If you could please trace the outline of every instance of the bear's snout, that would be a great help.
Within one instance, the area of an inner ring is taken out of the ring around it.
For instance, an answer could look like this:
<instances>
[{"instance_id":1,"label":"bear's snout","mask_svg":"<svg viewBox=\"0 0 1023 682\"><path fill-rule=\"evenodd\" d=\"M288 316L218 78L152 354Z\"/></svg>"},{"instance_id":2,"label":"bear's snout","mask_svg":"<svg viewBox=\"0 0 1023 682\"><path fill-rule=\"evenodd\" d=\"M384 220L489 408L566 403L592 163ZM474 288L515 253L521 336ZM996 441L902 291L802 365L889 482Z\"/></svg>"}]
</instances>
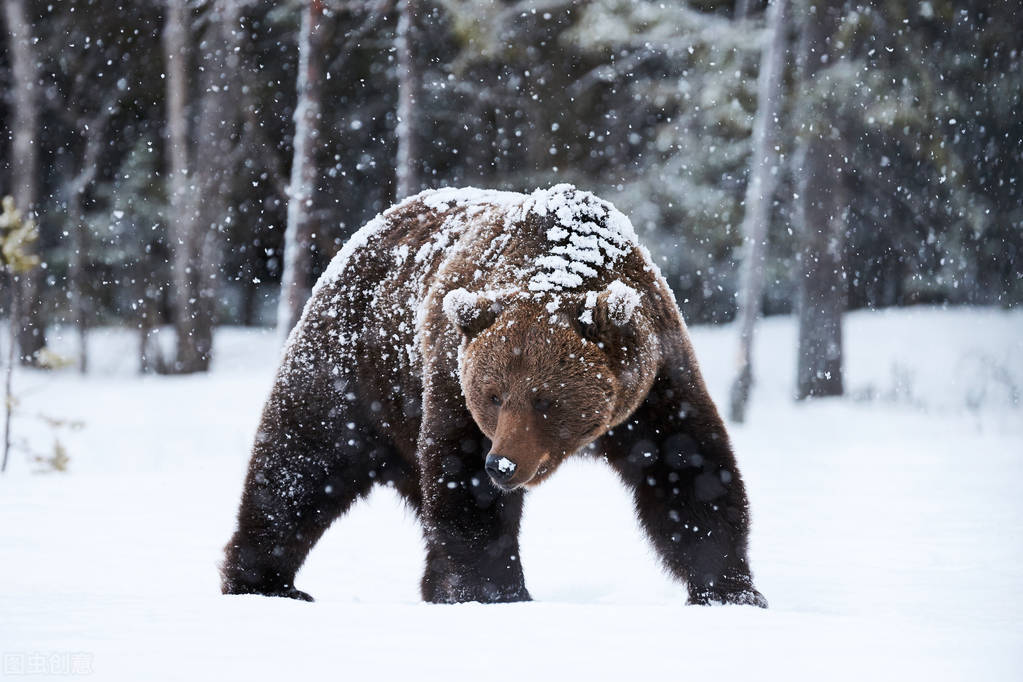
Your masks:
<instances>
[{"instance_id":1,"label":"bear's snout","mask_svg":"<svg viewBox=\"0 0 1023 682\"><path fill-rule=\"evenodd\" d=\"M503 488L507 486L515 475L517 468L516 463L502 455L491 452L486 458L485 467L488 474L497 485Z\"/></svg>"},{"instance_id":2,"label":"bear's snout","mask_svg":"<svg viewBox=\"0 0 1023 682\"><path fill-rule=\"evenodd\" d=\"M490 452L485 458L485 470L495 485L506 492L520 487L537 483L541 477L537 475L549 458L545 440L536 420L529 411L506 406L501 409Z\"/></svg>"},{"instance_id":3,"label":"bear's snout","mask_svg":"<svg viewBox=\"0 0 1023 682\"><path fill-rule=\"evenodd\" d=\"M507 492L523 486L530 486L539 482L546 471L542 466L550 459L546 453L542 454L537 458L527 453L518 453L514 459L501 453L502 449L494 448L487 456L485 462L485 469L495 486Z\"/></svg>"}]
</instances>

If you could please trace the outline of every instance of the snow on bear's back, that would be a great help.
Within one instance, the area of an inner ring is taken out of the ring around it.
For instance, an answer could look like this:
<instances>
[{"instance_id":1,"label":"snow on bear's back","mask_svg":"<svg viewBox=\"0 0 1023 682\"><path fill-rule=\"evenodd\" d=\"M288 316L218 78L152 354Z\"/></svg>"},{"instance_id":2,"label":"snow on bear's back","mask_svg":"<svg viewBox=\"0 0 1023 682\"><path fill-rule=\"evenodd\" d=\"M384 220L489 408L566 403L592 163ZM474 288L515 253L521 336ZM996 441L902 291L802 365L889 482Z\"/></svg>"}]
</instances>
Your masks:
<instances>
[{"instance_id":1,"label":"snow on bear's back","mask_svg":"<svg viewBox=\"0 0 1023 682\"><path fill-rule=\"evenodd\" d=\"M580 289L587 279L596 278L615 269L633 247L638 246L632 223L610 203L590 193L577 190L572 185L562 184L547 190L536 190L523 201L523 215L533 213L545 218L550 227L545 231L548 244L547 253L535 259L535 271L529 279L528 288L534 292L552 292Z\"/></svg>"},{"instance_id":2,"label":"snow on bear's back","mask_svg":"<svg viewBox=\"0 0 1023 682\"><path fill-rule=\"evenodd\" d=\"M443 227L432 243L433 249L451 249L458 243L457 237L477 218L500 216L511 237L516 229L522 229L530 215L539 217L545 228L546 242L529 264L528 289L537 294L583 289L586 281L613 270L638 242L631 222L609 202L568 184L560 184L548 189L538 189L528 195L515 192L479 189L471 187L428 190L408 198L377 216L355 233L333 259L317 283L316 288L341 278L349 264L358 260L357 252L373 243L391 222L387 218L411 203L418 202L439 213L449 214Z\"/></svg>"},{"instance_id":3,"label":"snow on bear's back","mask_svg":"<svg viewBox=\"0 0 1023 682\"><path fill-rule=\"evenodd\" d=\"M614 270L631 248L638 246L635 232L629 220L609 202L568 184L560 184L548 189L538 189L528 195L517 193L472 188L435 190L420 194L417 198L432 209L442 211L460 208L462 219L466 220L482 214L500 214L510 237L515 230L534 223L527 220L531 215L540 218L546 240L528 265L527 284L529 291L540 294L583 289L586 282Z\"/></svg>"}]
</instances>

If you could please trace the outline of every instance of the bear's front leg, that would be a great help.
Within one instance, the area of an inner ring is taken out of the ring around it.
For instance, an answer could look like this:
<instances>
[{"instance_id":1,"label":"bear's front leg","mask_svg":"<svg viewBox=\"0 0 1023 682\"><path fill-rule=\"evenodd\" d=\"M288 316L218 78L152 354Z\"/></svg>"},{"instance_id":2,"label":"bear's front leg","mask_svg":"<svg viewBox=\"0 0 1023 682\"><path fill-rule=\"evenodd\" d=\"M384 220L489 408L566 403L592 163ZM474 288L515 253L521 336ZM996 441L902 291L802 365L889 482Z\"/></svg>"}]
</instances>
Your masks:
<instances>
[{"instance_id":1,"label":"bear's front leg","mask_svg":"<svg viewBox=\"0 0 1023 682\"><path fill-rule=\"evenodd\" d=\"M603 450L612 464L633 491L636 508L642 524L668 570L687 584L690 604L727 603L767 607L767 600L755 589L747 559L749 515L747 498L725 428L699 376L685 378L664 373L658 375L647 399L629 419L604 437Z\"/></svg>"},{"instance_id":2,"label":"bear's front leg","mask_svg":"<svg viewBox=\"0 0 1023 682\"><path fill-rule=\"evenodd\" d=\"M442 405L431 405L427 399L419 451L423 500L422 518L427 549L426 567L421 585L423 600L434 603L485 602L510 602L531 600L525 585L519 554L518 535L523 501L523 491L502 493L494 486L484 470L484 462L488 443L465 409L445 410Z\"/></svg>"}]
</instances>

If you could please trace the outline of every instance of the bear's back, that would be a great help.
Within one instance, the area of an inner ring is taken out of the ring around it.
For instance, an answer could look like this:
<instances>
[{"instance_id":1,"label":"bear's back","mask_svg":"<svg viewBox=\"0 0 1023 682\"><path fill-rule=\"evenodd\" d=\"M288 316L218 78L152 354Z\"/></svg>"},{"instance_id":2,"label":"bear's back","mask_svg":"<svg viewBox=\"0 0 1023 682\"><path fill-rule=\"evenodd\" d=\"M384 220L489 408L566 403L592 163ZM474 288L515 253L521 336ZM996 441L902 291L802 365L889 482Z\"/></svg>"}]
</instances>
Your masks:
<instances>
[{"instance_id":1,"label":"bear's back","mask_svg":"<svg viewBox=\"0 0 1023 682\"><path fill-rule=\"evenodd\" d=\"M462 287L478 291L516 290L557 307L565 295L599 291L618 279L657 277L646 250L639 246L631 222L608 202L565 183L527 194L471 188L450 188L426 191L406 199L381 213L354 234L331 262L317 283L299 327L318 328L318 339L325 334L338 340L345 365L366 357L383 359L393 372L419 371L417 335L430 306L427 300L433 290L441 298L450 289Z\"/></svg>"},{"instance_id":2,"label":"bear's back","mask_svg":"<svg viewBox=\"0 0 1023 682\"><path fill-rule=\"evenodd\" d=\"M354 234L332 261L315 287L384 284L391 283L402 289L405 303L421 304L428 287L424 287L447 261L462 271L471 264L471 279L483 287L512 287L537 295L587 291L600 288L619 276L621 262L635 250L647 261L646 251L639 246L631 223L612 204L564 183L528 194L470 188L450 188L426 191L405 200L377 216Z\"/></svg>"}]
</instances>

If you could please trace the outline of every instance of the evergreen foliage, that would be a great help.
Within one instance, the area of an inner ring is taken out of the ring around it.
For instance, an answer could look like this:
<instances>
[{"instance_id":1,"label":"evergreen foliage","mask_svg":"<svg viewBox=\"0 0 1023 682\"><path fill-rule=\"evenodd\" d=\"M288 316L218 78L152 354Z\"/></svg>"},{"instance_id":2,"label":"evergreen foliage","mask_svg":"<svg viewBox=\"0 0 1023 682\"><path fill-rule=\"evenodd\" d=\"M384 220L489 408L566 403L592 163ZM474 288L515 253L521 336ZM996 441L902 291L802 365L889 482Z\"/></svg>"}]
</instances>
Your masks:
<instances>
[{"instance_id":1,"label":"evergreen foliage","mask_svg":"<svg viewBox=\"0 0 1023 682\"><path fill-rule=\"evenodd\" d=\"M735 18L736 3L724 2L425 0L419 3L419 39L411 48L423 82L413 127L424 186L471 185L526 189L567 180L606 196L632 217L691 321L724 321L735 313L743 200L749 169L764 3L752 3L749 17ZM1023 157L1023 70L1015 3L944 0L910 3L877 0L844 4L843 60L826 65L825 89L797 93L789 59L779 191L771 222L765 307L769 313L792 310L795 247L790 226L795 181L788 170L799 118L827 101L839 101L844 172L850 197L846 254L849 305L876 307L924 302L1018 304L1023 298L1023 198L1018 175ZM159 322L170 319L169 233L177 208L167 202L164 63L158 47L164 22L164 5L145 0L33 2L27 2L42 76L38 253L47 266L41 304L49 323L68 318L68 186L80 172L87 122L110 107L96 173L81 197L90 237L85 266L94 319L136 324L140 298ZM218 322L272 323L286 214L301 1L229 0L239 7L240 48L226 77L240 124L229 136L231 173L217 181L226 214L214 221L224 244L218 265ZM328 47L322 130L315 153L321 173L312 201L314 277L352 231L395 198L396 110L395 3L325 1L335 38ZM224 0L189 2L194 57L189 67L188 114L194 121L208 92L200 70L219 33L210 29ZM0 84L9 92L11 60L0 47ZM0 105L2 127L11 126L12 103L6 95ZM0 191L9 191L13 170L0 162Z\"/></svg>"}]
</instances>

